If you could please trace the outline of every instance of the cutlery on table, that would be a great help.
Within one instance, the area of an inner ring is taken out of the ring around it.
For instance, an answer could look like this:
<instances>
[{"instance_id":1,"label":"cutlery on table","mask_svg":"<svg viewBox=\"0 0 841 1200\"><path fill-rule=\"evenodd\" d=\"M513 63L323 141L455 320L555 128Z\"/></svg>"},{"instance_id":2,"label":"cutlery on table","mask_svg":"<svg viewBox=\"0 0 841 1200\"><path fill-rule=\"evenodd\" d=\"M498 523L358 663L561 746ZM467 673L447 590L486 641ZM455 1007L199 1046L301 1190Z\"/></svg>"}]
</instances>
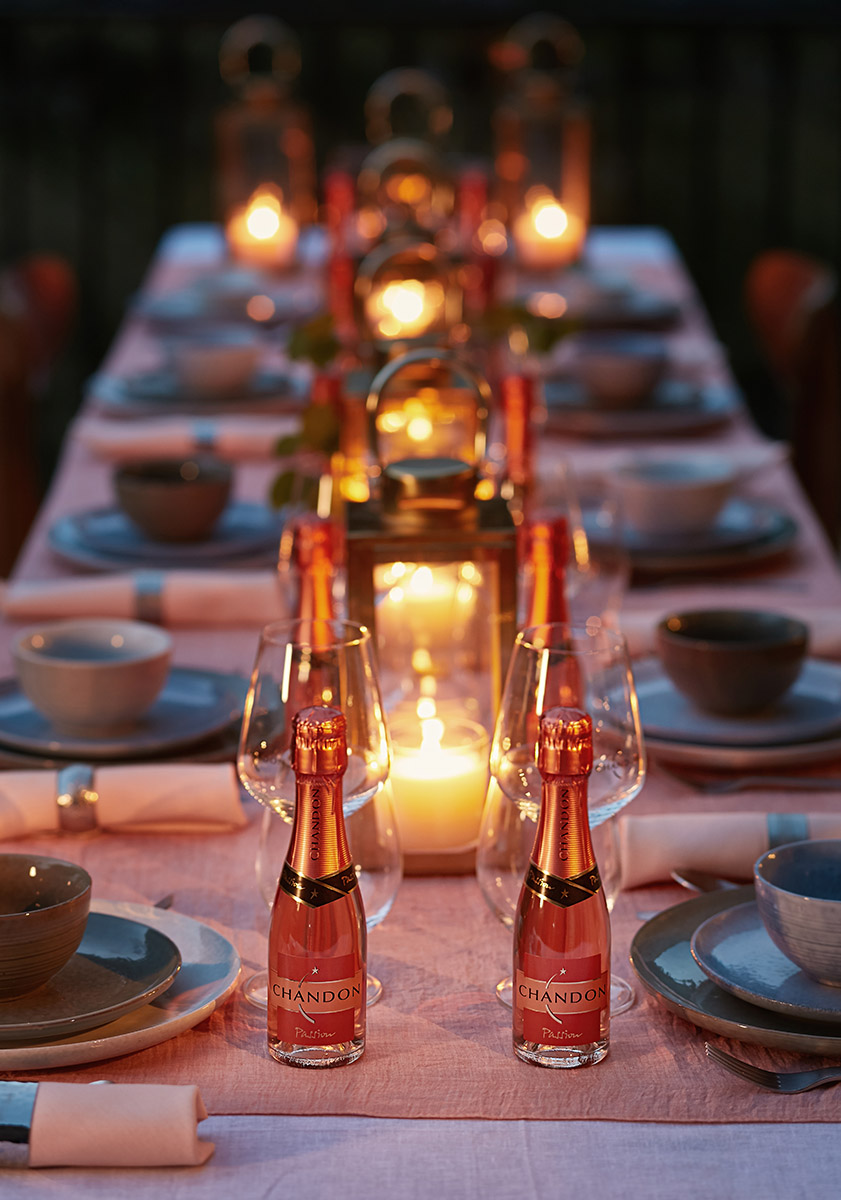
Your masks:
<instances>
[{"instance_id":1,"label":"cutlery on table","mask_svg":"<svg viewBox=\"0 0 841 1200\"><path fill-rule=\"evenodd\" d=\"M776 1072L757 1067L733 1056L705 1041L705 1052L710 1059L735 1075L768 1090L786 1094L795 1094L821 1086L841 1081L841 1066L790 1072Z\"/></svg>"},{"instance_id":2,"label":"cutlery on table","mask_svg":"<svg viewBox=\"0 0 841 1200\"><path fill-rule=\"evenodd\" d=\"M722 890L732 890L742 886L736 882L705 872L691 869L673 868L670 873L673 880L682 886L694 891L703 892L710 892Z\"/></svg>"}]
</instances>

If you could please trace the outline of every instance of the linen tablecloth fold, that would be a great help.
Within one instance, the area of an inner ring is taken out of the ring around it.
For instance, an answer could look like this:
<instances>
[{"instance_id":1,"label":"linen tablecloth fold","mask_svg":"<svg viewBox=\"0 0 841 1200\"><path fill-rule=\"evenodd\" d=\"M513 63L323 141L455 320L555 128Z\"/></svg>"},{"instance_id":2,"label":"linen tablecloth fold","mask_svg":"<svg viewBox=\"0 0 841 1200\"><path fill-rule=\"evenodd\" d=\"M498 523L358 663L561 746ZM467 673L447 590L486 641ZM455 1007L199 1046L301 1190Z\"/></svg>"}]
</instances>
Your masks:
<instances>
[{"instance_id":1,"label":"linen tablecloth fold","mask_svg":"<svg viewBox=\"0 0 841 1200\"><path fill-rule=\"evenodd\" d=\"M131 421L87 418L77 424L74 431L76 438L98 457L115 462L152 457L188 455L203 451L234 461L273 458L278 438L297 432L300 422L296 415L271 416L191 417L170 417Z\"/></svg>"},{"instance_id":2,"label":"linen tablecloth fold","mask_svg":"<svg viewBox=\"0 0 841 1200\"><path fill-rule=\"evenodd\" d=\"M744 812L629 815L618 819L622 888L629 888L670 880L670 870L677 868L699 870L736 880L751 880L754 862L770 845L768 813ZM804 837L841 837L841 814L814 813L801 815L800 822L805 824ZM772 829L774 816L781 825L779 814L772 814Z\"/></svg>"},{"instance_id":3,"label":"linen tablecloth fold","mask_svg":"<svg viewBox=\"0 0 841 1200\"><path fill-rule=\"evenodd\" d=\"M163 625L199 628L258 627L289 614L284 594L275 571L164 570L120 573L32 582L18 581L7 586L0 604L5 618L15 620L31 620L89 616L133 618L157 621Z\"/></svg>"},{"instance_id":4,"label":"linen tablecloth fold","mask_svg":"<svg viewBox=\"0 0 841 1200\"><path fill-rule=\"evenodd\" d=\"M95 810L97 825L106 830L147 833L216 832L247 825L233 763L177 764L166 763L123 766L102 766L95 769L92 791L96 792ZM10 771L0 774L0 838L17 838L36 833L57 831L60 827L58 775L55 771Z\"/></svg>"},{"instance_id":5,"label":"linen tablecloth fold","mask_svg":"<svg viewBox=\"0 0 841 1200\"><path fill-rule=\"evenodd\" d=\"M29 1147L29 1166L35 1168L69 1166L122 1167L197 1166L207 1161L214 1151L214 1144L199 1140L196 1124L208 1115L197 1087L186 1085L130 1084L99 1085L45 1082L39 1084L32 1117Z\"/></svg>"}]
</instances>

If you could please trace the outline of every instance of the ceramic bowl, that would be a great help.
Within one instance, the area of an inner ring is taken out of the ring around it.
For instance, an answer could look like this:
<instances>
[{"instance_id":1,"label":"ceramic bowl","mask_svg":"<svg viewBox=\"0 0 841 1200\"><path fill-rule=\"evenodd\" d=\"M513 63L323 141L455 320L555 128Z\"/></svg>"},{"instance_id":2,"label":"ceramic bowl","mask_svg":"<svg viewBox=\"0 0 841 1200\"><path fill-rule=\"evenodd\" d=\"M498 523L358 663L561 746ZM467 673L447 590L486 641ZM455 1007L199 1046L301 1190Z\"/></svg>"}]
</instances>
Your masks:
<instances>
[{"instance_id":1,"label":"ceramic bowl","mask_svg":"<svg viewBox=\"0 0 841 1200\"><path fill-rule=\"evenodd\" d=\"M770 707L789 690L799 675L808 647L808 628L803 622L778 613L743 610L697 610L671 614L659 622L656 631L656 646L663 668L677 689L702 710L720 715L735 716L756 713Z\"/></svg>"},{"instance_id":2,"label":"ceramic bowl","mask_svg":"<svg viewBox=\"0 0 841 1200\"><path fill-rule=\"evenodd\" d=\"M114 472L114 487L119 505L134 524L152 540L167 542L188 542L201 540L210 534L229 501L233 479L233 471L230 464L211 457L197 457L186 459L163 459L135 462L122 465Z\"/></svg>"},{"instance_id":3,"label":"ceramic bowl","mask_svg":"<svg viewBox=\"0 0 841 1200\"><path fill-rule=\"evenodd\" d=\"M259 332L242 325L209 325L186 330L168 339L167 348L172 369L181 388L195 397L207 396L211 398L247 389L261 358L261 344Z\"/></svg>"},{"instance_id":4,"label":"ceramic bowl","mask_svg":"<svg viewBox=\"0 0 841 1200\"><path fill-rule=\"evenodd\" d=\"M594 331L571 335L566 346L571 370L585 388L592 405L607 409L622 409L638 407L647 400L665 372L668 360L665 340L654 334L631 332L602 332Z\"/></svg>"},{"instance_id":5,"label":"ceramic bowl","mask_svg":"<svg viewBox=\"0 0 841 1200\"><path fill-rule=\"evenodd\" d=\"M613 476L621 500L624 519L632 529L644 535L658 537L697 533L711 527L732 491L737 474L729 463L711 456L686 457L679 458L655 458L635 460L620 464Z\"/></svg>"},{"instance_id":6,"label":"ceramic bowl","mask_svg":"<svg viewBox=\"0 0 841 1200\"><path fill-rule=\"evenodd\" d=\"M0 853L0 1001L23 996L45 983L60 970L76 951L83 936L88 917L91 892L91 878L83 868L73 863L29 853Z\"/></svg>"},{"instance_id":7,"label":"ceramic bowl","mask_svg":"<svg viewBox=\"0 0 841 1200\"><path fill-rule=\"evenodd\" d=\"M757 904L768 934L780 951L810 976L825 984L841 986L841 838L790 843L769 851L758 859L754 868Z\"/></svg>"},{"instance_id":8,"label":"ceramic bowl","mask_svg":"<svg viewBox=\"0 0 841 1200\"><path fill-rule=\"evenodd\" d=\"M13 639L12 651L20 686L34 707L52 722L57 731L72 736L106 736L130 729L156 699L168 677L173 643L169 633L153 625L130 620L93 619L64 620L28 629Z\"/></svg>"}]
</instances>

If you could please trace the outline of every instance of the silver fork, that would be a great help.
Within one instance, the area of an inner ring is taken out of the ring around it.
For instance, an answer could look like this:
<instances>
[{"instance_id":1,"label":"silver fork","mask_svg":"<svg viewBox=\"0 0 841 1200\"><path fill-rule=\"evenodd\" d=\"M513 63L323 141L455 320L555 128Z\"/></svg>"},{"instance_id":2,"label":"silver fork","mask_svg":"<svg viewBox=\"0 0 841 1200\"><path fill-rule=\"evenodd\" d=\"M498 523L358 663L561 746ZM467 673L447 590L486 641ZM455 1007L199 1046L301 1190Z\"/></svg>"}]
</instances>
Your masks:
<instances>
[{"instance_id":1,"label":"silver fork","mask_svg":"<svg viewBox=\"0 0 841 1200\"><path fill-rule=\"evenodd\" d=\"M795 1094L828 1084L841 1081L841 1066L786 1073L780 1073L757 1067L733 1056L705 1042L705 1052L710 1059L740 1078L769 1090L786 1094Z\"/></svg>"}]
</instances>

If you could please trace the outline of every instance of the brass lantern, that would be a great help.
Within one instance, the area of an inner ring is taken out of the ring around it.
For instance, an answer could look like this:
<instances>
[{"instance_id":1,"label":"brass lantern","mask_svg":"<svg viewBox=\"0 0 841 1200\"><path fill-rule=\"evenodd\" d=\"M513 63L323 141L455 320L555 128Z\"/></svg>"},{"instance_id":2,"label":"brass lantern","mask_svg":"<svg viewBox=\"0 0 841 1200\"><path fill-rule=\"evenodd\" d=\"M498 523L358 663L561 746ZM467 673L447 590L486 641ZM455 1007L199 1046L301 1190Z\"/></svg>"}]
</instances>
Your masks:
<instances>
[{"instance_id":1,"label":"brass lantern","mask_svg":"<svg viewBox=\"0 0 841 1200\"><path fill-rule=\"evenodd\" d=\"M314 145L308 112L290 97L290 86L301 70L300 48L296 34L281 21L269 16L251 16L237 22L223 35L219 52L220 73L239 96L218 114L216 124L219 205L225 218L250 204L263 188L281 198L286 210L298 225L312 223L316 214Z\"/></svg>"},{"instance_id":2,"label":"brass lantern","mask_svg":"<svg viewBox=\"0 0 841 1200\"><path fill-rule=\"evenodd\" d=\"M490 733L516 629L516 531L509 511L501 498L477 499L490 389L482 374L447 350L421 348L392 361L374 378L368 399L375 453L379 466L379 489L367 502L346 504L349 615L375 631L384 690L394 720L432 710L445 722L466 717ZM424 366L438 375L448 371L458 385L467 385L473 399L472 438L463 437L455 453L397 457L380 420L382 399L407 376L412 380Z\"/></svg>"},{"instance_id":3,"label":"brass lantern","mask_svg":"<svg viewBox=\"0 0 841 1200\"><path fill-rule=\"evenodd\" d=\"M494 114L496 176L498 197L507 212L520 264L526 267L565 265L579 257L590 218L590 120L587 106L574 91L575 69L583 53L583 43L574 28L558 17L542 13L518 22L491 53L498 66L509 75L509 88Z\"/></svg>"},{"instance_id":4,"label":"brass lantern","mask_svg":"<svg viewBox=\"0 0 841 1200\"><path fill-rule=\"evenodd\" d=\"M447 255L433 242L409 236L398 236L383 242L364 258L357 273L354 290L358 324L363 337L382 351L390 352L413 345L445 342L463 319L463 289L456 270Z\"/></svg>"}]
</instances>

